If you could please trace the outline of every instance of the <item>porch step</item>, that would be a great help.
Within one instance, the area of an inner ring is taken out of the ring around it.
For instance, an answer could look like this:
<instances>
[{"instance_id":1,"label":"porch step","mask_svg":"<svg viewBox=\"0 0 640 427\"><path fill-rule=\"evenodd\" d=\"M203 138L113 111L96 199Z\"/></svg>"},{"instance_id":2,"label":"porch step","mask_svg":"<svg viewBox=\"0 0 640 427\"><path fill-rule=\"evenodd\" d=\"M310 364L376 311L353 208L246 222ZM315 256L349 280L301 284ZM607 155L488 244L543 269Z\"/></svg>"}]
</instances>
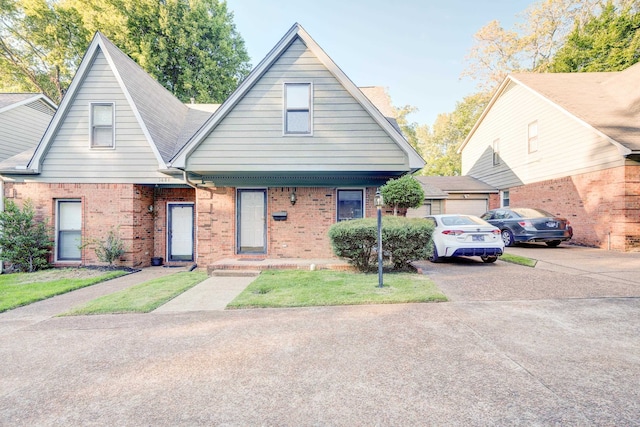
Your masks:
<instances>
[{"instance_id":1,"label":"porch step","mask_svg":"<svg viewBox=\"0 0 640 427\"><path fill-rule=\"evenodd\" d=\"M213 269L208 271L208 276L227 277L254 277L258 276L261 272L260 270L253 270L231 269Z\"/></svg>"}]
</instances>

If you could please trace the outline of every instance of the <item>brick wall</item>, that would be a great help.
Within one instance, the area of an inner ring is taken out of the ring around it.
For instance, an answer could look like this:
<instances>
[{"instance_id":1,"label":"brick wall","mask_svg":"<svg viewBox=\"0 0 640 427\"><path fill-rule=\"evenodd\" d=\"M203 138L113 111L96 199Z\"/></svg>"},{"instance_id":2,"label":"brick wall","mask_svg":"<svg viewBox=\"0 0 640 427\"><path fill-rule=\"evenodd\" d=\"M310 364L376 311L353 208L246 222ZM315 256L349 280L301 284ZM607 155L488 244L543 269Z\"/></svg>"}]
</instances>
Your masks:
<instances>
[{"instance_id":1,"label":"brick wall","mask_svg":"<svg viewBox=\"0 0 640 427\"><path fill-rule=\"evenodd\" d=\"M267 190L267 253L260 255L272 258L334 258L327 232L330 226L336 222L336 189L317 187L274 187ZM199 265L206 265L217 260L228 258L256 257L256 255L237 255L236 240L236 188L221 188L217 189L197 189L197 250L198 256L197 261ZM376 188L367 188L366 192L366 217L375 217L376 209L373 203ZM274 221L272 214L281 211L287 211L287 221ZM295 206L290 203L290 195L293 190L296 194L297 200Z\"/></svg>"},{"instance_id":2,"label":"brick wall","mask_svg":"<svg viewBox=\"0 0 640 427\"><path fill-rule=\"evenodd\" d=\"M622 251L640 251L640 166L629 165L596 172L535 183L510 189L511 206L530 206L542 208L554 214L558 214L570 220L574 230L572 243Z\"/></svg>"},{"instance_id":3,"label":"brick wall","mask_svg":"<svg viewBox=\"0 0 640 427\"><path fill-rule=\"evenodd\" d=\"M194 201L193 189L157 189L151 186L124 184L58 184L36 183L5 183L5 196L21 205L28 199L32 200L38 218L46 221L51 227L55 227L55 215L56 199L79 199L82 203L82 239L98 238L103 239L110 229L116 229L125 244L126 252L118 264L133 267L150 266L152 256L166 256L166 201ZM101 265L92 248L82 248L80 262L72 263L60 263L57 265ZM154 206L153 211L149 213L149 206Z\"/></svg>"}]
</instances>

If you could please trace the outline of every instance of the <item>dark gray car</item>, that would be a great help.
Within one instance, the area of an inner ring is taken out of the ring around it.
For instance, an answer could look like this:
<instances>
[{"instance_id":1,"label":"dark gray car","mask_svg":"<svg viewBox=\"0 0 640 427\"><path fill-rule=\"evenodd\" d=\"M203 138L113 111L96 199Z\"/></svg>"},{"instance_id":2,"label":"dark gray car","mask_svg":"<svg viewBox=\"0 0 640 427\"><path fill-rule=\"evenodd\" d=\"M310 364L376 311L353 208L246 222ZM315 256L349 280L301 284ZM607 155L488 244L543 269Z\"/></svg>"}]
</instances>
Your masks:
<instances>
[{"instance_id":1,"label":"dark gray car","mask_svg":"<svg viewBox=\"0 0 640 427\"><path fill-rule=\"evenodd\" d=\"M571 239L573 235L573 230L568 220L564 218L556 216L544 210L535 208L501 208L487 211L481 218L500 229L505 246L511 246L519 242L544 242L549 246L553 247L558 246L561 242L566 241Z\"/></svg>"}]
</instances>

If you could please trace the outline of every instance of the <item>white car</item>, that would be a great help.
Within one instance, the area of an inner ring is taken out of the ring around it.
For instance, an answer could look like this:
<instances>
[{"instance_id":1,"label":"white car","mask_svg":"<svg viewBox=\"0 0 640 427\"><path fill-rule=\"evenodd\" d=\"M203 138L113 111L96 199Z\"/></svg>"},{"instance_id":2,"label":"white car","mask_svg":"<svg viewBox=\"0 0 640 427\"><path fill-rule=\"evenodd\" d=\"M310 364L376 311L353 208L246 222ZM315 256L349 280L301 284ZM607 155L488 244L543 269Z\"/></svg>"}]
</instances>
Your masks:
<instances>
[{"instance_id":1,"label":"white car","mask_svg":"<svg viewBox=\"0 0 640 427\"><path fill-rule=\"evenodd\" d=\"M436 262L445 257L468 256L480 256L484 263L494 263L504 251L504 244L501 234L500 229L476 216L457 214L444 214L442 215L432 215L425 218L434 223L435 227L432 236L433 249L429 258L430 262Z\"/></svg>"}]
</instances>

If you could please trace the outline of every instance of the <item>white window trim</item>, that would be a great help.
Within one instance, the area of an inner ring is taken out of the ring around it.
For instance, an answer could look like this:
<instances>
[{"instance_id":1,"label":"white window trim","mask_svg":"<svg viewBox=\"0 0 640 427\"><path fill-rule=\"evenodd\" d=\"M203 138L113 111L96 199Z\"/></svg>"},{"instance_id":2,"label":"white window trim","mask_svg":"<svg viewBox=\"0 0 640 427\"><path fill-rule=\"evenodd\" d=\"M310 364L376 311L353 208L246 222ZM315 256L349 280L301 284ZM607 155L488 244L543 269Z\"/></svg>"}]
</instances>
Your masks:
<instances>
[{"instance_id":1,"label":"white window trim","mask_svg":"<svg viewBox=\"0 0 640 427\"><path fill-rule=\"evenodd\" d=\"M500 190L500 194L499 192L500 198L500 207L502 208L509 207L510 205L510 194L508 189L506 190ZM507 193L509 197L506 199L509 200L509 204L505 205L504 203L505 199L505 193Z\"/></svg>"},{"instance_id":2,"label":"white window trim","mask_svg":"<svg viewBox=\"0 0 640 427\"><path fill-rule=\"evenodd\" d=\"M498 138L493 140L492 145L492 165L494 166L498 166L501 164L500 151L500 139Z\"/></svg>"},{"instance_id":3,"label":"white window trim","mask_svg":"<svg viewBox=\"0 0 640 427\"><path fill-rule=\"evenodd\" d=\"M362 195L362 219L367 218L367 188L359 187L340 187L335 189L335 223L340 222L338 217L339 205L339 191L361 191Z\"/></svg>"},{"instance_id":4,"label":"white window trim","mask_svg":"<svg viewBox=\"0 0 640 427\"><path fill-rule=\"evenodd\" d=\"M527 143L528 153L530 154L535 153L538 151L539 147L539 127L538 122L539 121L535 120L527 124ZM531 126L534 125L535 123L536 132L535 137L532 138L531 133ZM535 146L532 150L532 139L535 140Z\"/></svg>"},{"instance_id":5,"label":"white window trim","mask_svg":"<svg viewBox=\"0 0 640 427\"><path fill-rule=\"evenodd\" d=\"M313 136L314 126L313 128L314 118L314 89L313 82L306 81L294 82L289 81L283 83L282 92L282 101L283 99L282 107L283 111L282 122L283 127L282 128L283 136L292 137L306 137ZM309 85L309 132L287 132L287 116L286 93L286 89L287 85L297 85Z\"/></svg>"},{"instance_id":6,"label":"white window trim","mask_svg":"<svg viewBox=\"0 0 640 427\"><path fill-rule=\"evenodd\" d=\"M111 101L93 101L89 103L89 148L93 150L115 150L116 146L116 141L115 137L116 133L116 123L115 118L116 106L115 102ZM112 105L112 142L111 146L94 146L93 141L93 107L96 105Z\"/></svg>"},{"instance_id":7,"label":"white window trim","mask_svg":"<svg viewBox=\"0 0 640 427\"><path fill-rule=\"evenodd\" d=\"M79 203L81 206L81 221L80 236L82 241L83 216L82 207L82 199L76 198L72 198L68 199L55 199L55 225L54 258L54 262L58 264L77 264L82 262L82 249L80 252L80 259L74 260L64 259L66 260L61 260L58 258L59 252L59 234L60 212L59 208L60 206L60 202L70 202Z\"/></svg>"}]
</instances>

